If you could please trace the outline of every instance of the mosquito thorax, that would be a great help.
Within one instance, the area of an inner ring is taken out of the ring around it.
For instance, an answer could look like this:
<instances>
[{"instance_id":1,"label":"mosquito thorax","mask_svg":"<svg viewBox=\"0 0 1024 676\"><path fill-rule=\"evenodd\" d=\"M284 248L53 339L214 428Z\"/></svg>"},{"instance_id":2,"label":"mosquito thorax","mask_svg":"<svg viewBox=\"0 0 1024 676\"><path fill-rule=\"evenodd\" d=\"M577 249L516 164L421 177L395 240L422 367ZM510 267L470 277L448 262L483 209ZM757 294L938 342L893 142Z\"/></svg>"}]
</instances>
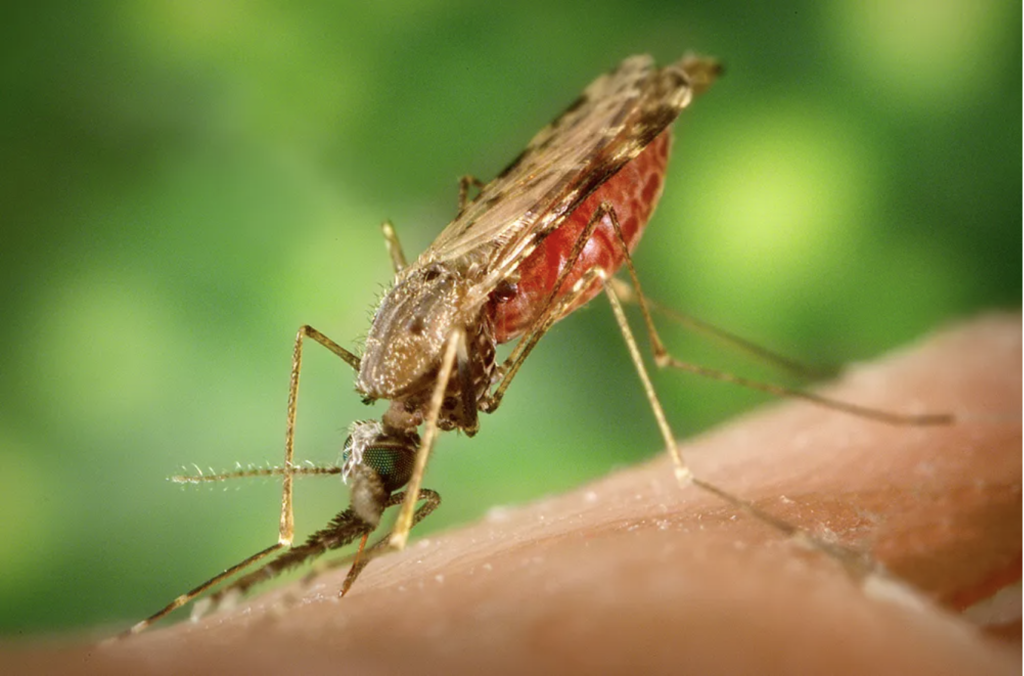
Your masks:
<instances>
[{"instance_id":1,"label":"mosquito thorax","mask_svg":"<svg viewBox=\"0 0 1024 676\"><path fill-rule=\"evenodd\" d=\"M431 384L451 327L465 323L460 302L469 284L460 272L442 263L423 265L414 264L404 271L393 288L385 295L376 312L366 339L356 386L365 395L375 399L394 399L415 393Z\"/></svg>"}]
</instances>

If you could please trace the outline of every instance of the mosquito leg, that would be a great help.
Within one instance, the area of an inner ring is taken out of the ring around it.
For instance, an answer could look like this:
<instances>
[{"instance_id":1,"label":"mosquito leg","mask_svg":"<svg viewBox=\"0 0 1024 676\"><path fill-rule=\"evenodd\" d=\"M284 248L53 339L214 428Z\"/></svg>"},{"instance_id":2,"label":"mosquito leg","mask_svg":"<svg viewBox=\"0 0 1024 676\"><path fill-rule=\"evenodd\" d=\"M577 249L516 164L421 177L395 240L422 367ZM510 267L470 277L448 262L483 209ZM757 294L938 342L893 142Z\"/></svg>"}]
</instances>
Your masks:
<instances>
[{"instance_id":1,"label":"mosquito leg","mask_svg":"<svg viewBox=\"0 0 1024 676\"><path fill-rule=\"evenodd\" d=\"M311 326L303 324L298 331L294 347L287 408L284 472L281 514L279 534L279 542L286 546L291 544L294 531L293 502L292 498L294 457L294 439L297 411L297 402L303 343L303 338L311 338L341 358L355 370L359 370L360 358L345 349Z\"/></svg>"},{"instance_id":2,"label":"mosquito leg","mask_svg":"<svg viewBox=\"0 0 1024 676\"><path fill-rule=\"evenodd\" d=\"M346 350L309 325L302 325L297 333L294 346L287 407L285 451L281 512L279 530L279 543L284 546L290 546L294 535L293 496L294 437L297 413L297 403L302 354L303 339L308 337L316 341L341 358L358 371L360 361L357 356Z\"/></svg>"},{"instance_id":3,"label":"mosquito leg","mask_svg":"<svg viewBox=\"0 0 1024 676\"><path fill-rule=\"evenodd\" d=\"M694 476L682 455L645 367L635 338L630 328L621 304L612 285L605 285L605 290L636 370L641 379L646 394L675 467L675 476L680 485L692 484L718 497L742 511L771 526L785 535L803 542L838 561L856 578L864 577L877 569L877 564L866 554L816 537L807 531L766 512L750 502Z\"/></svg>"},{"instance_id":4,"label":"mosquito leg","mask_svg":"<svg viewBox=\"0 0 1024 676\"><path fill-rule=\"evenodd\" d=\"M615 213L610 206L605 209L611 221L624 257L625 262L650 341L655 363L660 368L670 367L690 372L711 379L728 382L776 396L803 399L831 409L851 414L863 418L896 425L948 425L954 422L953 414L901 414L831 399L811 392L748 379L729 373L679 360L672 356L665 347L655 327L646 297L642 291L638 277Z\"/></svg>"},{"instance_id":5,"label":"mosquito leg","mask_svg":"<svg viewBox=\"0 0 1024 676\"><path fill-rule=\"evenodd\" d=\"M773 351L726 330L686 313L679 312L645 297L644 300L650 309L666 316L688 329L720 341L731 347L804 379L815 380L833 377L838 373L834 367L819 367L803 363ZM629 284L614 277L608 280L608 284L612 285L621 302L628 304L640 305L640 301L634 288Z\"/></svg>"},{"instance_id":6,"label":"mosquito leg","mask_svg":"<svg viewBox=\"0 0 1024 676\"><path fill-rule=\"evenodd\" d=\"M234 565L212 578L175 599L165 607L115 637L121 639L140 633L156 622L168 615L175 610L185 605L217 584L285 546L279 542Z\"/></svg>"},{"instance_id":7,"label":"mosquito leg","mask_svg":"<svg viewBox=\"0 0 1024 676\"><path fill-rule=\"evenodd\" d=\"M314 328L308 325L304 325L299 329L296 341L297 345L301 343L302 339L307 337L312 339L339 357L357 372L360 367L360 358L351 352L342 347L326 336ZM293 357L293 373L295 370L295 362ZM296 351L301 352L301 346L299 346Z\"/></svg>"},{"instance_id":8,"label":"mosquito leg","mask_svg":"<svg viewBox=\"0 0 1024 676\"><path fill-rule=\"evenodd\" d=\"M690 483L714 495L792 538L799 540L839 562L855 577L861 578L879 570L879 566L867 554L825 541L798 527L763 511L752 503L694 476L682 456L640 354L637 342L630 328L620 301L613 286L607 283L604 288L651 406L675 467L675 475L680 484ZM906 424L931 424L951 422L952 416L936 415L904 416L835 401L797 390L768 386L700 367L694 367L700 374L708 371L720 379L735 382L783 396L794 396L808 399L835 409L878 420ZM658 365L676 366L685 363L672 359L658 337L640 287L638 278L613 209L609 208L608 213L618 237L654 349Z\"/></svg>"},{"instance_id":9,"label":"mosquito leg","mask_svg":"<svg viewBox=\"0 0 1024 676\"><path fill-rule=\"evenodd\" d=\"M393 225L390 221L385 221L380 225L385 239L386 248L392 261L393 269L396 275L407 267L407 260Z\"/></svg>"},{"instance_id":10,"label":"mosquito leg","mask_svg":"<svg viewBox=\"0 0 1024 676\"><path fill-rule=\"evenodd\" d=\"M388 542L389 549L404 550L413 521L415 507L420 491L427 461L434 445L439 431L438 420L449 380L459 352L465 350L465 331L460 327L456 327L448 337L445 351L439 368L437 380L434 386L425 422L424 431L411 477L407 485L405 498Z\"/></svg>"}]
</instances>

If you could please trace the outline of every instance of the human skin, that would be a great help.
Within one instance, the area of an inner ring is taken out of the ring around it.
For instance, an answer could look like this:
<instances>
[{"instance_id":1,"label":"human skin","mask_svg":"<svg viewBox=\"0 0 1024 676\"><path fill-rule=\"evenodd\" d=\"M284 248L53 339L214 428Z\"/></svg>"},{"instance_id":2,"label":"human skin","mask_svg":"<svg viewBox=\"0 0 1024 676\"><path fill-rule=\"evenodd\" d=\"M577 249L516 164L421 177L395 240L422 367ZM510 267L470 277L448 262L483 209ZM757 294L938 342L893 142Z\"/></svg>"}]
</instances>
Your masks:
<instances>
[{"instance_id":1,"label":"human skin","mask_svg":"<svg viewBox=\"0 0 1024 676\"><path fill-rule=\"evenodd\" d=\"M819 550L806 546L698 488L677 485L667 455L564 494L518 508L495 510L484 521L413 543L406 551L374 560L345 599L337 598L345 568L246 599L197 623L182 623L102 645L79 638L5 651L0 659L17 673L338 673L507 673L912 674L1020 673L1021 599L1021 316L989 315L947 330L871 364L852 366L839 382L820 391L827 396L900 412L951 412L957 420L948 426L908 427L871 422L802 402L777 402L680 446L696 475L827 541L871 554L888 572L856 576Z\"/></svg>"}]
</instances>

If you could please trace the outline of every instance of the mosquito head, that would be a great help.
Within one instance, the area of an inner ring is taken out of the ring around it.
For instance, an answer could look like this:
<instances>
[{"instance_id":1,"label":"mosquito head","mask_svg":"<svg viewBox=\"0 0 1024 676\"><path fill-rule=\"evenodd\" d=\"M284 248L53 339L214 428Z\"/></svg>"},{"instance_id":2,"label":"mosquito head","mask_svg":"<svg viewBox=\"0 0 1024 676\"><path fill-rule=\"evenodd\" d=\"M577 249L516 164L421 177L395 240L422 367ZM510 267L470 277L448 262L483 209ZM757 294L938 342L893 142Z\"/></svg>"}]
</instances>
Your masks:
<instances>
[{"instance_id":1,"label":"mosquito head","mask_svg":"<svg viewBox=\"0 0 1024 676\"><path fill-rule=\"evenodd\" d=\"M407 483L411 476L420 439L416 432L404 432L387 429L380 421L358 421L352 424L342 452L342 478L350 487L350 497L352 508L361 520L372 527L376 527L392 493Z\"/></svg>"},{"instance_id":2,"label":"mosquito head","mask_svg":"<svg viewBox=\"0 0 1024 676\"><path fill-rule=\"evenodd\" d=\"M342 477L345 482L349 483L363 468L371 469L380 479L383 489L389 494L405 485L411 477L416 454L420 443L419 435L409 432L386 431L384 426L379 421L357 421L350 426L349 435L342 450Z\"/></svg>"}]
</instances>

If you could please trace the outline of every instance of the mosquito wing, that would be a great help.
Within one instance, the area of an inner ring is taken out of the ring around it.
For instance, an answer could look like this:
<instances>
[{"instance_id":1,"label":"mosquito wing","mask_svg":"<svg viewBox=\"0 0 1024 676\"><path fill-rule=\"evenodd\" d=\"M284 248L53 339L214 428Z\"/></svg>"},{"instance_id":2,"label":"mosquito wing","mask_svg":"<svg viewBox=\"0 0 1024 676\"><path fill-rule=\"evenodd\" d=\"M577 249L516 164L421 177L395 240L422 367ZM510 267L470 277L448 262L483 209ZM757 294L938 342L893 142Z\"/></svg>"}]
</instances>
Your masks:
<instances>
[{"instance_id":1,"label":"mosquito wing","mask_svg":"<svg viewBox=\"0 0 1024 676\"><path fill-rule=\"evenodd\" d=\"M490 293L498 282L508 276L538 242L555 229L583 200L636 156L675 120L694 94L703 90L718 73L718 63L691 55L661 69L654 68L651 57L645 55L629 57L613 71L597 78L565 112L532 139L524 151L478 194L420 257L419 264L460 259L484 265L484 275L474 290L479 300Z\"/></svg>"}]
</instances>

